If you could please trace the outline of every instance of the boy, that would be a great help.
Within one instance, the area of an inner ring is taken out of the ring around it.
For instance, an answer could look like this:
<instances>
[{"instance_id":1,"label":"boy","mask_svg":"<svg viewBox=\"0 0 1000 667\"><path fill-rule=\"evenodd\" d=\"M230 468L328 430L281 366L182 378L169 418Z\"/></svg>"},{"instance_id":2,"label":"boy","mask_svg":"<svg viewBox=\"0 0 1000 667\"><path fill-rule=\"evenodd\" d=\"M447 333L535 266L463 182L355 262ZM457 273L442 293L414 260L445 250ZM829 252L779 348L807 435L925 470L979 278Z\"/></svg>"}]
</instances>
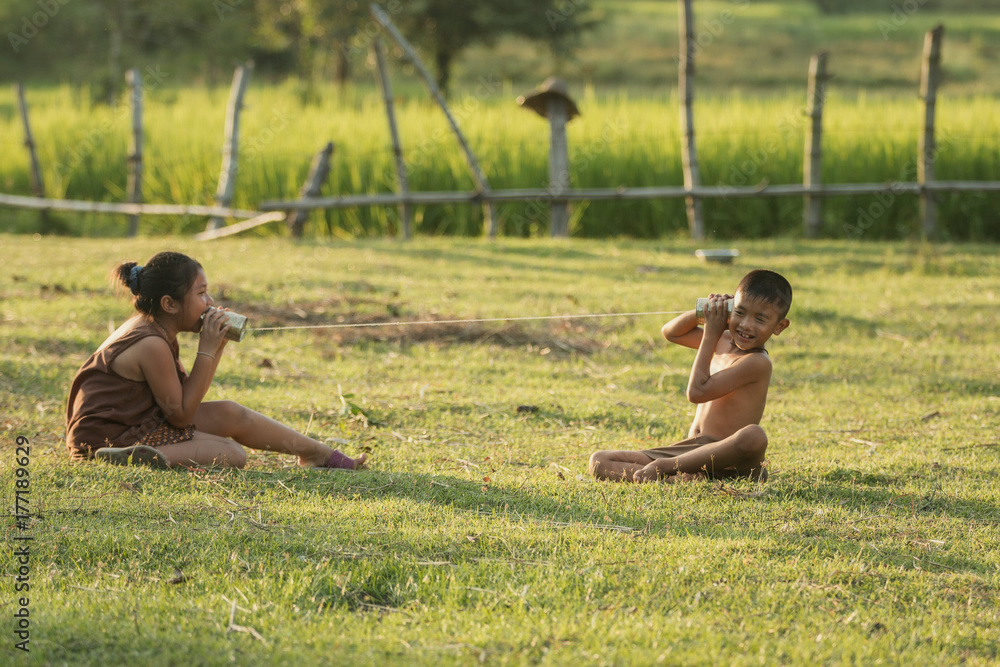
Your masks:
<instances>
[{"instance_id":1,"label":"boy","mask_svg":"<svg viewBox=\"0 0 1000 667\"><path fill-rule=\"evenodd\" d=\"M735 296L712 294L704 310L704 330L699 326L693 310L676 317L662 328L663 336L671 342L698 350L691 372L687 389L687 399L698 406L687 439L670 446L640 451L598 451L590 457L589 470L595 478L631 482L664 481L670 483L702 478L747 477L763 481L767 475L763 463L768 440L759 423L764 411L772 366L764 345L772 335L778 335L790 325L786 316L791 304L792 290L787 280L773 271L755 270L746 275L738 285ZM731 315L726 301L734 298Z\"/></svg>"}]
</instances>

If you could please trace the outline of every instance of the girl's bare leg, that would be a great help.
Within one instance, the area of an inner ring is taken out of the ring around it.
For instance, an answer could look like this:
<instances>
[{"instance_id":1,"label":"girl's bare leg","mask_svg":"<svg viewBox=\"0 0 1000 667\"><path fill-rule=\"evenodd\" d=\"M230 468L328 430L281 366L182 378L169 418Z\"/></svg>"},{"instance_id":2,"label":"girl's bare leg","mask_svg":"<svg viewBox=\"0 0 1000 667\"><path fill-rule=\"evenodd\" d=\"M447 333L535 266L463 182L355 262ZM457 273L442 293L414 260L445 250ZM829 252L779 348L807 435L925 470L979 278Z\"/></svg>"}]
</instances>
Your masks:
<instances>
[{"instance_id":1,"label":"girl's bare leg","mask_svg":"<svg viewBox=\"0 0 1000 667\"><path fill-rule=\"evenodd\" d=\"M246 461L246 454L242 447L236 442L227 438L196 430L192 439L184 442L160 446L156 448L167 460L171 466L221 466L239 468L244 468Z\"/></svg>"},{"instance_id":2,"label":"girl's bare leg","mask_svg":"<svg viewBox=\"0 0 1000 667\"><path fill-rule=\"evenodd\" d=\"M334 450L326 445L299 433L272 419L232 401L212 401L202 403L196 412L194 422L199 430L225 438L229 438L247 447L254 449L297 455L299 466L325 466ZM366 453L353 460L356 468L362 466L367 458Z\"/></svg>"},{"instance_id":3,"label":"girl's bare leg","mask_svg":"<svg viewBox=\"0 0 1000 667\"><path fill-rule=\"evenodd\" d=\"M732 435L717 442L705 445L675 457L655 460L640 471L635 471L632 476L635 482L657 481L662 478L680 473L692 473L707 472L710 476L729 468L734 468L738 473L750 475L752 470L761 470L767 446L767 436L759 425L748 425Z\"/></svg>"},{"instance_id":4,"label":"girl's bare leg","mask_svg":"<svg viewBox=\"0 0 1000 667\"><path fill-rule=\"evenodd\" d=\"M591 475L598 479L632 482L634 473L655 461L640 451L618 451L610 450L596 452L591 455L588 468Z\"/></svg>"}]
</instances>

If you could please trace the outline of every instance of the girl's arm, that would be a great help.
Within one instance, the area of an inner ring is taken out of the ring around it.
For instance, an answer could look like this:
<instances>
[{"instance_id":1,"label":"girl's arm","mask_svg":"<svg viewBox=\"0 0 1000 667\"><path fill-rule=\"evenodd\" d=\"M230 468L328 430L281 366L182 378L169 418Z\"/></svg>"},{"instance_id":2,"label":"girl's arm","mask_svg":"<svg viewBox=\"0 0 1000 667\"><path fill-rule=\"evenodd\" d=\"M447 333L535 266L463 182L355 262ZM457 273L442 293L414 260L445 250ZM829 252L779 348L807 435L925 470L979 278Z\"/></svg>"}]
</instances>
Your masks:
<instances>
[{"instance_id":1,"label":"girl's arm","mask_svg":"<svg viewBox=\"0 0 1000 667\"><path fill-rule=\"evenodd\" d=\"M135 345L144 347L143 354L139 355L139 366L157 402L171 425L180 428L190 425L195 413L208 391L227 341L223 336L229 325L219 311L211 311L205 317L199 341L199 350L187 379L182 384L178 378L175 362L169 345L164 339L157 337L147 337Z\"/></svg>"}]
</instances>

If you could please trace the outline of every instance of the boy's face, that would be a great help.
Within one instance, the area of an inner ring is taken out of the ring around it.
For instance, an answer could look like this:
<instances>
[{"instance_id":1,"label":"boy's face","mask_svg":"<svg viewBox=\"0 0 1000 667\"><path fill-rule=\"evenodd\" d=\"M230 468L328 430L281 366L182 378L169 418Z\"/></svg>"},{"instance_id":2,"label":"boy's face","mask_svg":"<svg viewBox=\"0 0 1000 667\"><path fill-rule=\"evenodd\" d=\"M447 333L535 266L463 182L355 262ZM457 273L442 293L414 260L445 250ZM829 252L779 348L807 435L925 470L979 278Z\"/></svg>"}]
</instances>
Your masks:
<instances>
[{"instance_id":1,"label":"boy's face","mask_svg":"<svg viewBox=\"0 0 1000 667\"><path fill-rule=\"evenodd\" d=\"M742 350L762 348L772 335L778 335L789 326L789 320L780 316L778 311L774 304L763 300L746 297L738 291L734 298L733 310L729 318L729 330L735 344Z\"/></svg>"}]
</instances>

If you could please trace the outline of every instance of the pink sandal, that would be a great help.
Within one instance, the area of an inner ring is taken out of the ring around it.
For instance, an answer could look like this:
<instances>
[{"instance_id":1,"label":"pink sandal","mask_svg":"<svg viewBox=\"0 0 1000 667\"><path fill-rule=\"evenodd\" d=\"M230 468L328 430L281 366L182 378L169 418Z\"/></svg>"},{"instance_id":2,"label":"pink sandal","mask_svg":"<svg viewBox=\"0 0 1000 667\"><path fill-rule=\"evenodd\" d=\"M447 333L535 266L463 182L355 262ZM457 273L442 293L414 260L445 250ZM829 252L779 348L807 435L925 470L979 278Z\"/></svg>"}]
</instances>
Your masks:
<instances>
[{"instance_id":1,"label":"pink sandal","mask_svg":"<svg viewBox=\"0 0 1000 667\"><path fill-rule=\"evenodd\" d=\"M358 466L358 462L354 459L344 454L338 450L334 450L331 454L325 465L321 466L314 466L313 469L328 470L355 470Z\"/></svg>"}]
</instances>

